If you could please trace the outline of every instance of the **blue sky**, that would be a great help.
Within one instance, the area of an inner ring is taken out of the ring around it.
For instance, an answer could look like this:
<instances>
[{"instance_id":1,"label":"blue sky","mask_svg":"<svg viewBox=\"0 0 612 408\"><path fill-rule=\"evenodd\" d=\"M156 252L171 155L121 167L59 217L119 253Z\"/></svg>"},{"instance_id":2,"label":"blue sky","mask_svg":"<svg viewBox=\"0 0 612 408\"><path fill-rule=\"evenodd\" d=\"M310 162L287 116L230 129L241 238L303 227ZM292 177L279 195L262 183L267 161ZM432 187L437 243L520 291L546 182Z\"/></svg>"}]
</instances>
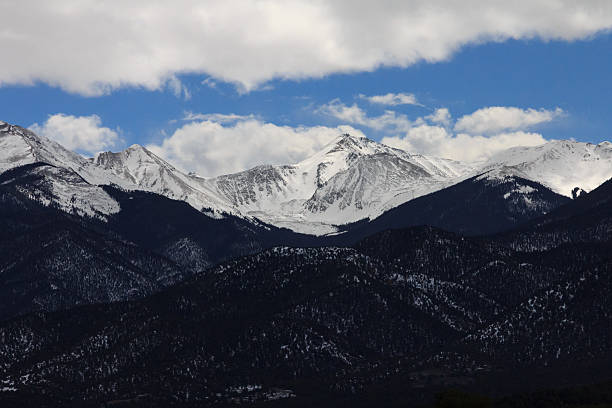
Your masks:
<instances>
[{"instance_id":1,"label":"blue sky","mask_svg":"<svg viewBox=\"0 0 612 408\"><path fill-rule=\"evenodd\" d=\"M139 81L138 73L106 72L90 78L84 70L71 72L66 77L54 67L33 69L24 80L13 72L0 73L0 119L25 126L36 124L35 129L87 155L92 154L100 147L117 150L135 143L152 146L154 151L186 170L195 170L208 175L222 171L233 171L265 161L298 160L324 142L311 143L296 153L288 143L285 151L268 155L261 141L252 153L253 159L234 157L227 153L214 159L205 145L211 136L203 137L197 149L203 156L186 159L180 155L190 146L162 144L191 122L214 122L222 129L235 127L237 122L253 121L261 126L267 124L294 129L302 136L305 128L326 127L325 134L338 133L338 126L345 125L374 139L428 154L446 154L458 160L484 158L490 149L478 156L456 152L456 148L433 148L433 144L450 140L459 134L457 119L490 107L517 108L524 117L521 123L500 126L497 132L466 130L475 146L503 132L506 142L521 131L516 143L568 138L595 143L611 139L612 117L609 112L612 93L612 35L608 29L573 27L566 32L553 21L553 34L532 35L533 27L527 27L526 40L512 30L507 39L498 33L488 41L467 39L464 44L447 44L448 40L432 35L433 40L442 43L442 51L431 55L408 42L420 57L398 55L390 60L377 56L361 65L334 61L330 69L325 61L308 67L305 73L290 67L282 74L273 74L287 64L281 57L275 65L252 71L239 70L226 77L223 70L231 71L236 64L207 68L206 62L194 73L185 74L181 66L168 73L150 75L151 79ZM395 105L373 103L366 97L390 94L411 95L418 103ZM81 125L106 130L102 135L83 127L83 134L90 134L99 141L60 134L66 126L73 132ZM441 108L448 110L452 120L444 123L425 118ZM234 114L242 117L233 119L196 116L184 119L189 114ZM53 126L44 124L51 116L61 114L65 118ZM68 59L59 69L74 70L78 62ZM95 121L68 122L68 118L89 118L96 114ZM191 127L190 143L198 143L198 134ZM527 116L544 112L546 117L530 121ZM244 58L244 64L260 62L256 57ZM100 92L92 84L110 83ZM357 44L348 50L358 54L361 46ZM223 160L234 161L230 166L219 165ZM563 15L572 20L575 9ZM409 58L401 63L393 63L398 57ZM291 139L292 132L276 136ZM504 19L513 12L501 10ZM0 36L0 45L11 44ZM388 119L389 111L393 116L391 122L380 123ZM211 163L199 167L199 162L207 160ZM274 50L264 49L274 59ZM612 23L607 20L601 23L603 28ZM526 134L538 134L528 141ZM231 56L241 62L241 55ZM356 119L357 113L366 119ZM99 142L106 137L109 143Z\"/></svg>"},{"instance_id":2,"label":"blue sky","mask_svg":"<svg viewBox=\"0 0 612 408\"><path fill-rule=\"evenodd\" d=\"M192 94L190 100L175 96L171 90L151 91L135 88L124 89L100 97L84 97L45 85L27 86L5 86L0 89L0 108L3 120L28 126L36 122L44 122L49 114L64 113L78 116L96 114L101 117L105 126L113 128L120 127L127 143L147 144L159 138L161 131L171 132L182 124L171 121L183 118L185 112L253 114L277 124L300 125L337 124L338 120L314 113L312 108L336 98L353 103L358 94L377 95L392 92L406 92L415 94L419 101L431 108L446 107L456 116L470 113L484 106L508 106L546 108L561 107L568 115L540 129L547 138L569 138L596 143L611 139L612 119L612 34L603 34L589 40L572 42L524 40L469 46L444 62L419 64L406 68L384 68L365 73L331 75L321 79L295 80L274 80L269 83L270 89L240 94L232 84L220 83L217 90L201 83L208 75L187 75L179 77ZM425 107L408 106L399 108L414 118L428 113ZM380 140L381 134L366 132L369 137ZM370 110L374 113L383 109L375 107Z\"/></svg>"}]
</instances>

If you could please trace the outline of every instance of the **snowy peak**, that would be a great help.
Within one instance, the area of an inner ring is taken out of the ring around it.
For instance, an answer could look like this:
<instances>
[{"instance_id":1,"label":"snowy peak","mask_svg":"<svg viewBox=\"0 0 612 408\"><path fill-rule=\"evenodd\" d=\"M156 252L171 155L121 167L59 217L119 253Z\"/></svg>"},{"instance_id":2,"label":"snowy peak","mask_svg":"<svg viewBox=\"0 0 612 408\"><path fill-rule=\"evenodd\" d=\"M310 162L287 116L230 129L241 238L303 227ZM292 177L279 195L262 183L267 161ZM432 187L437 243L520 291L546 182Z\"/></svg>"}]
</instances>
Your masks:
<instances>
[{"instance_id":1,"label":"snowy peak","mask_svg":"<svg viewBox=\"0 0 612 408\"><path fill-rule=\"evenodd\" d=\"M449 160L439 159L416 155L375 142L365 137L342 134L333 140L318 152L297 164L280 166L261 166L242 172L218 177L212 180L220 193L243 213L259 218L269 223L302 232L320 234L336 232L339 225L377 216L387 209L419 196L445 187L472 170L471 166Z\"/></svg>"},{"instance_id":2,"label":"snowy peak","mask_svg":"<svg viewBox=\"0 0 612 408\"><path fill-rule=\"evenodd\" d=\"M383 153L393 155L397 155L397 150L375 142L365 137L354 136L347 133L335 139L317 153L294 166L303 172L313 172L317 175L314 180L317 187L323 186L328 180L339 172L345 170L349 167L360 157Z\"/></svg>"},{"instance_id":3,"label":"snowy peak","mask_svg":"<svg viewBox=\"0 0 612 408\"><path fill-rule=\"evenodd\" d=\"M34 178L28 183L28 191L20 191L28 196L46 205L55 205L67 212L105 219L106 215L119 212L119 205L103 189L97 186L98 181L105 179L104 175L96 171L86 159L75 153L69 151L57 143L44 137L37 136L29 130L2 122L0 126L0 174L13 169L27 167L27 174ZM17 178L6 182L14 182Z\"/></svg>"},{"instance_id":4,"label":"snowy peak","mask_svg":"<svg viewBox=\"0 0 612 408\"><path fill-rule=\"evenodd\" d=\"M107 170L120 177L124 178L137 185L142 186L149 186L156 181L155 177L167 172L171 173L177 171L175 168L140 145L133 145L125 150L117 153L109 152L98 153L92 160L95 165Z\"/></svg>"},{"instance_id":5,"label":"snowy peak","mask_svg":"<svg viewBox=\"0 0 612 408\"><path fill-rule=\"evenodd\" d=\"M49 139L35 135L33 132L21 127L2 122L0 125L0 171L5 171L12 168L36 162L42 162L54 165L75 167L79 168L85 165L85 160L80 156L64 148L57 143Z\"/></svg>"},{"instance_id":6,"label":"snowy peak","mask_svg":"<svg viewBox=\"0 0 612 408\"><path fill-rule=\"evenodd\" d=\"M558 193L565 196L572 197L572 191L576 188L587 191L591 191L612 176L612 144L608 142L597 144L586 143L567 140L560 140L533 147L515 147L499 153L493 156L481 170L489 172L490 178L498 174L502 176L511 174L538 182Z\"/></svg>"},{"instance_id":7,"label":"snowy peak","mask_svg":"<svg viewBox=\"0 0 612 408\"><path fill-rule=\"evenodd\" d=\"M31 145L27 143L26 140L14 131L11 126L4 122L0 122L0 172L3 172L12 168L35 162L36 158L32 151Z\"/></svg>"},{"instance_id":8,"label":"snowy peak","mask_svg":"<svg viewBox=\"0 0 612 408\"><path fill-rule=\"evenodd\" d=\"M352 135L348 133L347 133L341 135L329 144L329 148L322 149L328 153L338 152L340 151L361 155L369 155L386 151L391 149L386 146L373 141L365 137Z\"/></svg>"},{"instance_id":9,"label":"snowy peak","mask_svg":"<svg viewBox=\"0 0 612 408\"><path fill-rule=\"evenodd\" d=\"M66 149L52 140L39 136L24 128L3 122L0 128L0 173L17 167L39 162L72 171L92 186L105 185L115 185L127 190L142 190L157 193L173 199L185 201L199 210L206 208L221 212L236 212L234 208L216 194L205 180L185 175L163 160L141 146L135 145L121 152L116 153L108 152L98 154L92 159L87 159ZM70 201L81 202L87 198L78 194L87 192L85 188L74 188L75 195L70 196L66 194L68 183L47 174L48 178L57 190L61 187L64 194L52 196L54 203L63 208L71 207ZM212 212L216 217L220 214Z\"/></svg>"},{"instance_id":10,"label":"snowy peak","mask_svg":"<svg viewBox=\"0 0 612 408\"><path fill-rule=\"evenodd\" d=\"M204 179L191 175L185 174L147 149L142 146L135 144L123 151L115 153L111 152L98 153L91 161L97 167L112 175L116 183L126 189L150 191L173 199L185 201L198 210L209 209L217 210L221 212L236 213L237 211L215 192L211 185Z\"/></svg>"}]
</instances>

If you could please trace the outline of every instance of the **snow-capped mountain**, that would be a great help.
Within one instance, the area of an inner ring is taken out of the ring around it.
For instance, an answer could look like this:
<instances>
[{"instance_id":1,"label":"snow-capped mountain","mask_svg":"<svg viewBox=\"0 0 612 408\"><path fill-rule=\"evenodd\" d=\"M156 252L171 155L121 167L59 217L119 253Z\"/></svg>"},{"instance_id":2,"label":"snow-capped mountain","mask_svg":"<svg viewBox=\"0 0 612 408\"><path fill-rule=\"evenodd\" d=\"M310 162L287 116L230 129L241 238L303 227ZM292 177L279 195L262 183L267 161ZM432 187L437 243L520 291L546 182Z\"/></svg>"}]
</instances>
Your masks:
<instances>
[{"instance_id":1,"label":"snow-capped mountain","mask_svg":"<svg viewBox=\"0 0 612 408\"><path fill-rule=\"evenodd\" d=\"M38 136L26 129L8 124L0 121L0 173L5 173L9 170L26 165L32 165L28 171L32 177L28 187L28 191L24 191L27 195L47 205L53 204L67 212L74 212L80 215L95 216L102 218L110 214L117 213L120 209L118 203L97 185L104 184L109 184L114 181L83 157L64 148L57 143L46 138ZM44 166L35 166L36 163L44 163Z\"/></svg>"},{"instance_id":2,"label":"snow-capped mountain","mask_svg":"<svg viewBox=\"0 0 612 408\"><path fill-rule=\"evenodd\" d=\"M366 138L344 134L332 141L319 152L303 161L293 165L261 166L242 172L217 177L211 180L217 188L241 213L255 217L274 225L287 227L300 232L322 234L336 231L335 225L345 224L367 218L375 218L386 210L411 199L453 184L473 169L468 165L450 160L433 158L412 154L380 144Z\"/></svg>"},{"instance_id":3,"label":"snow-capped mountain","mask_svg":"<svg viewBox=\"0 0 612 408\"><path fill-rule=\"evenodd\" d=\"M488 176L495 177L509 175L521 177L541 183L557 193L565 196L572 197L572 191L577 188L588 192L596 188L612 176L612 142L603 142L598 145L567 140L560 140L533 147L515 147L501 152L493 156L483 167L481 172L489 171Z\"/></svg>"},{"instance_id":4,"label":"snow-capped mountain","mask_svg":"<svg viewBox=\"0 0 612 408\"><path fill-rule=\"evenodd\" d=\"M501 152L485 163L471 164L413 154L377 143L366 138L342 135L311 157L297 164L280 166L261 166L242 172L217 177L210 180L240 213L261 219L271 224L285 227L301 232L319 234L334 233L336 226L364 219L375 219L383 213L413 199L441 190L475 176L497 185L519 178L536 182L561 195L572 197L572 190L591 191L612 176L612 143L604 142L597 145L571 141L552 141L541 146L512 148ZM506 197L518 195L529 201L531 192L526 189L506 192Z\"/></svg>"},{"instance_id":5,"label":"snow-capped mountain","mask_svg":"<svg viewBox=\"0 0 612 408\"><path fill-rule=\"evenodd\" d=\"M100 153L90 160L66 149L56 142L45 137L39 136L24 128L0 121L0 174L10 169L33 163L45 163L65 171L45 169L48 194L45 202L54 204L68 211L103 217L119 210L118 204L107 194L97 186L112 185L128 190L139 190L157 193L173 199L185 201L198 210L205 210L209 215L218 216L220 212L237 212L233 207L217 196L206 180L193 176L188 176L141 146L135 145L119 153ZM75 180L70 189L66 187L66 171L74 173L71 177ZM95 198L96 202L91 205L87 202Z\"/></svg>"},{"instance_id":6,"label":"snow-capped mountain","mask_svg":"<svg viewBox=\"0 0 612 408\"><path fill-rule=\"evenodd\" d=\"M163 195L169 198L184 201L199 210L203 210L212 215L216 215L220 212L236 213L235 207L229 205L225 199L216 192L213 185L205 179L183 173L145 148L139 145L133 145L125 150L117 153L109 152L99 153L91 160L96 167L111 175L113 180L117 182L122 188L147 191Z\"/></svg>"}]
</instances>

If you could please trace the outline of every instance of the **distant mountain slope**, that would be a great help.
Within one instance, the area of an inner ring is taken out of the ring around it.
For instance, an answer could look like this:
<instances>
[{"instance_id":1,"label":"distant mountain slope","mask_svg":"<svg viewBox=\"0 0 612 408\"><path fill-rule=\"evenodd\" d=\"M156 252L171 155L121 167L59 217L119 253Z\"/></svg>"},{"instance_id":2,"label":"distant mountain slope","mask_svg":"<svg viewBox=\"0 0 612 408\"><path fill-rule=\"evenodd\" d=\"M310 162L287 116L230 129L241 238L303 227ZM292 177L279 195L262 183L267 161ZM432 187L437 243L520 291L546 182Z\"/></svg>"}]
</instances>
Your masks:
<instances>
[{"instance_id":1,"label":"distant mountain slope","mask_svg":"<svg viewBox=\"0 0 612 408\"><path fill-rule=\"evenodd\" d=\"M236 257L251 254L276 245L290 245L303 246L317 244L316 237L297 234L291 231L264 224L255 220L247 220L227 214L220 218L214 218L196 210L185 202L170 199L156 194L138 191L123 191L105 185L104 190L120 204L121 211L109 217L107 223L103 227L138 245L166 256L185 267L198 272L216 263Z\"/></svg>"},{"instance_id":2,"label":"distant mountain slope","mask_svg":"<svg viewBox=\"0 0 612 408\"><path fill-rule=\"evenodd\" d=\"M476 176L444 189L410 201L392 209L372 221L358 223L349 227L345 239L353 241L380 231L423 225L428 225L467 235L485 235L510 229L548 212L570 201L570 199L555 193L538 183L514 176L485 175Z\"/></svg>"},{"instance_id":3,"label":"distant mountain slope","mask_svg":"<svg viewBox=\"0 0 612 408\"><path fill-rule=\"evenodd\" d=\"M0 174L0 296L2 303L0 310L0 320L31 311L65 309L81 304L102 303L143 297L184 279L188 274L169 259L122 240L112 234L96 232L96 221L71 215L52 207L45 206L30 198L34 193L39 199L52 193L44 188L48 177L59 168L41 164L31 164ZM85 189L92 187L86 184Z\"/></svg>"},{"instance_id":4,"label":"distant mountain slope","mask_svg":"<svg viewBox=\"0 0 612 408\"><path fill-rule=\"evenodd\" d=\"M224 213L238 213L237 209L227 202L222 195L215 191L214 185L201 178L186 174L177 169L142 146L133 145L125 150L117 153L107 152L99 153L91 160L94 165L106 173L112 178L121 180L118 186L131 190L138 190L156 193L172 199L184 201L196 209L205 211L218 218Z\"/></svg>"},{"instance_id":5,"label":"distant mountain slope","mask_svg":"<svg viewBox=\"0 0 612 408\"><path fill-rule=\"evenodd\" d=\"M544 216L535 219L516 231L511 231L499 237L501 242L509 243L514 247L523 250L539 250L551 248L566 243L595 242L609 241L612 236L612 178L589 193L584 194Z\"/></svg>"},{"instance_id":6,"label":"distant mountain slope","mask_svg":"<svg viewBox=\"0 0 612 408\"><path fill-rule=\"evenodd\" d=\"M101 153L92 159L87 159L66 149L57 143L21 127L0 122L0 172L26 164L45 163L75 172L83 181L93 185L113 185L124 189L149 191L171 198L186 201L198 210L205 209L218 214L225 211L236 211L214 192L206 182L201 179L186 175L142 147L135 145L119 153ZM68 199L56 201L62 206L69 206L70 197L61 197Z\"/></svg>"}]
</instances>

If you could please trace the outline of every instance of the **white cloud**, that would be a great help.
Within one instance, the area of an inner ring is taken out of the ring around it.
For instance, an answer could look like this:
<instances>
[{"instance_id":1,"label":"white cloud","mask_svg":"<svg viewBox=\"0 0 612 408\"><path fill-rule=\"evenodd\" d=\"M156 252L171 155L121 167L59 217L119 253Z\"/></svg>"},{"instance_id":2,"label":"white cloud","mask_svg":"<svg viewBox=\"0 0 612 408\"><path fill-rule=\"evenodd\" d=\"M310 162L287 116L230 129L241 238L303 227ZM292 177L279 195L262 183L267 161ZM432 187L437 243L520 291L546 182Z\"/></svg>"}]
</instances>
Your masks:
<instances>
[{"instance_id":1,"label":"white cloud","mask_svg":"<svg viewBox=\"0 0 612 408\"><path fill-rule=\"evenodd\" d=\"M239 171L263 164L286 164L299 162L320 150L335 137L346 132L358 135L364 134L350 125L356 125L369 128L390 135L382 138L382 143L412 152L470 162L484 160L500 151L511 147L538 145L547 142L541 134L521 131L503 131L492 135L470 134L466 132L453 133L452 114L445 108L439 108L430 115L411 121L405 115L389 110L382 115L371 117L356 104L348 106L336 99L318 109L317 112L330 115L348 124L336 127L300 127L280 126L265 122L253 115L221 114L201 114L186 112L184 120L190 121L160 143L147 148L184 170L196 172L204 176L212 176ZM531 109L522 112L543 112ZM403 136L390 136L399 133Z\"/></svg>"},{"instance_id":2,"label":"white cloud","mask_svg":"<svg viewBox=\"0 0 612 408\"><path fill-rule=\"evenodd\" d=\"M168 89L170 89L174 95L178 98L182 97L186 100L189 100L191 98L191 94L187 87L174 75L168 79L166 84Z\"/></svg>"},{"instance_id":3,"label":"white cloud","mask_svg":"<svg viewBox=\"0 0 612 408\"><path fill-rule=\"evenodd\" d=\"M153 152L186 171L194 171L203 176L212 176L240 171L262 164L287 164L299 162L317 152L336 137L345 132L357 135L363 135L359 130L346 126L334 128L320 126L314 127L298 127L280 126L251 118L239 120L231 124L226 124L209 120L187 123L159 144L146 146Z\"/></svg>"},{"instance_id":4,"label":"white cloud","mask_svg":"<svg viewBox=\"0 0 612 408\"><path fill-rule=\"evenodd\" d=\"M426 116L425 118L433 123L440 124L445 126L449 126L452 118L450 113L447 108L439 108L430 115Z\"/></svg>"},{"instance_id":5,"label":"white cloud","mask_svg":"<svg viewBox=\"0 0 612 408\"><path fill-rule=\"evenodd\" d=\"M362 0L290 0L286 1L230 0L178 0L171 2L163 0L106 1L83 0L0 1L0 15L11 17L3 19L0 34L0 47L5 57L0 65L0 84L33 84L39 81L84 95L100 95L124 86L137 86L152 90L164 89L169 79L185 73L201 73L216 79L235 83L245 90L250 90L273 78L295 78L317 77L340 72L372 71L382 66L406 67L421 61L432 62L447 60L455 52L467 44L530 38L568 40L583 39L612 27L612 2L605 0L463 0L389 0L382 3Z\"/></svg>"},{"instance_id":6,"label":"white cloud","mask_svg":"<svg viewBox=\"0 0 612 408\"><path fill-rule=\"evenodd\" d=\"M382 139L382 143L411 152L419 153L436 157L448 158L460 161L472 162L485 160L498 152L511 147L522 146L533 146L542 144L546 142L542 135L537 133L517 132L503 133L487 137L478 135L474 136L463 133L456 135L450 133L444 128L439 126L421 125L411 129L402 137L386 137Z\"/></svg>"},{"instance_id":7,"label":"white cloud","mask_svg":"<svg viewBox=\"0 0 612 408\"><path fill-rule=\"evenodd\" d=\"M474 134L487 134L509 130L523 130L538 124L549 122L563 114L563 110L559 108L552 110L548 110L542 109L538 110L532 109L522 109L514 107L509 107L495 106L480 109L468 115L466 115L458 119L454 129L458 132L464 132Z\"/></svg>"},{"instance_id":8,"label":"white cloud","mask_svg":"<svg viewBox=\"0 0 612 408\"><path fill-rule=\"evenodd\" d=\"M42 136L55 140L66 148L70 150L78 151L87 154L94 154L100 151L109 150L118 146L121 142L118 132L109 128L101 126L102 122L100 117L96 115L84 116L77 117L60 113L49 116L46 122L40 125L37 122L29 127L32 131Z\"/></svg>"},{"instance_id":9,"label":"white cloud","mask_svg":"<svg viewBox=\"0 0 612 408\"><path fill-rule=\"evenodd\" d=\"M348 106L343 103L337 98L317 109L316 112L330 116L347 123L365 126L377 130L388 129L398 131L403 131L412 127L412 123L405 114L401 114L391 110L387 110L381 115L372 117L368 116L366 112L356 104Z\"/></svg>"},{"instance_id":10,"label":"white cloud","mask_svg":"<svg viewBox=\"0 0 612 408\"><path fill-rule=\"evenodd\" d=\"M213 78L209 77L208 77L201 82L201 84L206 86L212 89L217 89L217 83Z\"/></svg>"},{"instance_id":11,"label":"white cloud","mask_svg":"<svg viewBox=\"0 0 612 408\"><path fill-rule=\"evenodd\" d=\"M439 108L429 115L411 121L406 115L390 110L379 116L368 116L367 112L355 104L349 106L336 99L320 107L317 112L331 116L346 123L364 126L383 134L382 143L405 150L412 153L417 153L469 162L484 160L504 149L517 146L533 146L547 142L541 134L524 131L531 126L554 120L564 113L558 108L552 111L541 109L521 109L513 107L490 107L480 109L469 115L461 116L454 125L451 113L447 108Z\"/></svg>"},{"instance_id":12,"label":"white cloud","mask_svg":"<svg viewBox=\"0 0 612 408\"><path fill-rule=\"evenodd\" d=\"M248 115L228 114L215 113L209 114L197 113L189 112L185 112L183 120L186 121L210 121L220 123L228 123L250 119L256 119L256 116L252 114Z\"/></svg>"},{"instance_id":13,"label":"white cloud","mask_svg":"<svg viewBox=\"0 0 612 408\"><path fill-rule=\"evenodd\" d=\"M373 104L378 104L391 106L404 105L416 105L421 106L414 94L400 93L388 93L384 95L380 95L368 96L361 94L358 96L362 99L364 99Z\"/></svg>"}]
</instances>

